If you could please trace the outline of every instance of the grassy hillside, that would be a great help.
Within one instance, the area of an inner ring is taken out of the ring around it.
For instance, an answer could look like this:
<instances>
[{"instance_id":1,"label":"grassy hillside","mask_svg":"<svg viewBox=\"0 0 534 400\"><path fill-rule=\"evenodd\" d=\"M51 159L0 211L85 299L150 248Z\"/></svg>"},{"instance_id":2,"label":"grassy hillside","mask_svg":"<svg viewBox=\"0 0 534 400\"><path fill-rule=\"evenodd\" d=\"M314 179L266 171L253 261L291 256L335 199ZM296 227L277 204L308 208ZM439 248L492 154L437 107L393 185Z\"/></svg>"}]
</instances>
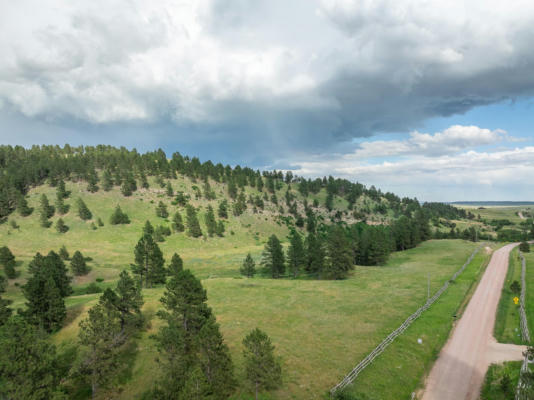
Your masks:
<instances>
[{"instance_id":1,"label":"grassy hillside","mask_svg":"<svg viewBox=\"0 0 534 400\"><path fill-rule=\"evenodd\" d=\"M393 254L387 265L380 267L357 267L347 280L340 281L241 279L238 269L248 251L258 260L268 235L274 233L284 239L289 229L267 208L263 213L254 214L250 211L238 218L229 217L224 238L192 239L182 233L170 235L160 246L167 260L176 251L183 257L186 268L190 268L202 281L208 292L209 303L216 315L233 357L239 382L243 382L241 341L248 331L258 326L271 336L284 365L284 386L266 398L319 398L409 314L426 300L426 276L430 273L432 290L436 290L464 261L474 248L474 243L455 240L429 241L415 249ZM100 277L102 287L113 285L120 271L128 268L133 261L133 250L145 221L149 219L155 225L171 223L155 216L156 203L161 200L167 203L171 214L179 208L151 181L151 189L136 191L132 197L124 198L116 188L109 192L87 193L85 184L67 184L67 189L73 192L67 202L72 208L63 218L70 229L65 235L40 227L37 212L27 217L14 217L20 228L15 230L8 224L0 225L0 241L12 250L19 262L20 277L10 283L6 297L14 300L14 308L23 307L24 301L18 286L26 280L28 263L37 251L45 253L65 245L71 254L77 249L93 259L89 264L92 269L87 276L74 278L75 295L67 298L68 317L64 327L52 337L62 350L76 342L78 325L99 295L81 295L85 286ZM131 353L132 370L123 379L116 397L125 399L138 398L157 379L156 354L151 334L157 331L160 322L154 315L164 288L143 289L145 301L144 311L149 321L149 328L141 333ZM101 217L106 225L95 230L91 229L91 221L84 222L76 215L74 201L80 195L93 213L93 219ZM120 205L133 221L128 225L112 226L107 222L116 204ZM43 185L30 190L29 205L37 208L39 196L45 192L51 200L55 198L55 189ZM174 189L191 193L193 182L186 178L171 180ZM224 192L223 185L212 183L220 199ZM208 203L204 198L190 201L196 206L204 206ZM248 392L240 388L235 398L249 398ZM78 398L87 398L87 390L78 392ZM337 198L340 207L344 199ZM282 187L278 197L284 196ZM217 200L210 202L216 206Z\"/></svg>"}]
</instances>

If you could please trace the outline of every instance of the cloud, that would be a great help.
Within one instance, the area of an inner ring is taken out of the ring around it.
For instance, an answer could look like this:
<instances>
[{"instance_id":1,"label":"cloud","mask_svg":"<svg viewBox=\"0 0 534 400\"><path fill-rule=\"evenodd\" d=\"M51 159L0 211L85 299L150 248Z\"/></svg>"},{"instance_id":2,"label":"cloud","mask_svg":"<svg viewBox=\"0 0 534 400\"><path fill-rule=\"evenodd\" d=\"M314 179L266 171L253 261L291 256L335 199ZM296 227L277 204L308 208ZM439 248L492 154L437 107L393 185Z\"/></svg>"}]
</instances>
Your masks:
<instances>
[{"instance_id":1,"label":"cloud","mask_svg":"<svg viewBox=\"0 0 534 400\"><path fill-rule=\"evenodd\" d=\"M421 155L432 156L436 156L455 153L461 150L478 146L488 145L497 143L508 137L505 131L484 129L476 126L466 126L454 125L441 132L436 133L433 135L426 133L412 132L407 140L387 140L366 141L359 144L359 148L353 154L347 154L344 158L364 159L380 157Z\"/></svg>"},{"instance_id":2,"label":"cloud","mask_svg":"<svg viewBox=\"0 0 534 400\"><path fill-rule=\"evenodd\" d=\"M87 124L106 129L134 123L145 127L149 137L153 125L168 125L160 141L183 143L195 138L202 143L214 138L222 151L243 151L249 149L265 158L272 154L343 150L354 137L366 137L383 132L401 132L415 129L428 118L463 113L476 106L534 94L534 57L530 45L534 32L534 5L529 2L470 1L464 2L410 0L348 1L335 0L295 1L290 8L280 0L249 2L241 0L202 0L195 2L148 2L124 0L77 2L23 0L2 4L0 16L0 112L70 128ZM7 140L6 133L0 133L0 139Z\"/></svg>"},{"instance_id":3,"label":"cloud","mask_svg":"<svg viewBox=\"0 0 534 400\"><path fill-rule=\"evenodd\" d=\"M510 148L501 147L502 142L513 143L515 138L509 137L506 132L500 130L492 131L474 126L461 126L455 125L433 135L414 132L405 140L384 140L363 142L354 153L333 155L304 159L296 159L290 170L298 175L311 177L331 175L376 186L396 194L417 197L426 201L448 201L472 199L484 200L497 199L525 200L534 197L534 188L526 184L534 172L534 146Z\"/></svg>"}]
</instances>

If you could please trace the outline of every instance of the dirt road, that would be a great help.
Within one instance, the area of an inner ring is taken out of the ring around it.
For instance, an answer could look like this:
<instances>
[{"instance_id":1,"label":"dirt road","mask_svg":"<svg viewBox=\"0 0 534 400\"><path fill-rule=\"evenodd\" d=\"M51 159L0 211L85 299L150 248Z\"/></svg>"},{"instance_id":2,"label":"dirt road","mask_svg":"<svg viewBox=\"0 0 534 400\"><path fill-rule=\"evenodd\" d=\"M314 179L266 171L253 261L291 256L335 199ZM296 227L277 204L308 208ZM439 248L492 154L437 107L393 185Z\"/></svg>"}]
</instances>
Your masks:
<instances>
[{"instance_id":1,"label":"dirt road","mask_svg":"<svg viewBox=\"0 0 534 400\"><path fill-rule=\"evenodd\" d=\"M483 380L488 367L492 363L496 363L511 360L522 360L522 353L527 347L514 345L497 343L493 336L493 331L497 307L507 270L509 253L516 244L512 244L495 251L485 272L474 294L461 318L431 371L426 383L426 387L423 394L422 400L474 400L478 399Z\"/></svg>"}]
</instances>

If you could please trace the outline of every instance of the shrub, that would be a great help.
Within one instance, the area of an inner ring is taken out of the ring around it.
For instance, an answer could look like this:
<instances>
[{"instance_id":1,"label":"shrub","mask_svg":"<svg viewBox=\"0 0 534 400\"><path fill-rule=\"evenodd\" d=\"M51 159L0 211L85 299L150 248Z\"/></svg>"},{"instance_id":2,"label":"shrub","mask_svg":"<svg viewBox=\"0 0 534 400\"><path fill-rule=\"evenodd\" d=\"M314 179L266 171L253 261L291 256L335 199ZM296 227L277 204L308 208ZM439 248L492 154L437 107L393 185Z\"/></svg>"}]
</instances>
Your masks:
<instances>
[{"instance_id":1,"label":"shrub","mask_svg":"<svg viewBox=\"0 0 534 400\"><path fill-rule=\"evenodd\" d=\"M113 213L110 218L110 223L111 225L124 224L129 224L130 220L126 213L124 213L121 209L119 205L117 205Z\"/></svg>"},{"instance_id":2,"label":"shrub","mask_svg":"<svg viewBox=\"0 0 534 400\"><path fill-rule=\"evenodd\" d=\"M93 282L87 286L85 290L86 294L102 293L102 288L95 283Z\"/></svg>"}]
</instances>

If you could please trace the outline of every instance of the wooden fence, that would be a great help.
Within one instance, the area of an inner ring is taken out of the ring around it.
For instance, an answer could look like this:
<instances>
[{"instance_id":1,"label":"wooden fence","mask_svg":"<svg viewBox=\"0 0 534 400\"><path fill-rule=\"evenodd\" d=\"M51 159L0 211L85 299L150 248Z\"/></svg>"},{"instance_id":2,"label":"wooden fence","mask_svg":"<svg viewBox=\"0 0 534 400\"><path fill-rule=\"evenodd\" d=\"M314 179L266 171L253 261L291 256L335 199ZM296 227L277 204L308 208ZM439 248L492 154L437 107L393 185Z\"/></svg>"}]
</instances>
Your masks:
<instances>
[{"instance_id":1,"label":"wooden fence","mask_svg":"<svg viewBox=\"0 0 534 400\"><path fill-rule=\"evenodd\" d=\"M526 260L521 252L519 252L522 266L521 277L520 311L520 327L523 340L528 344L530 344L530 337L525 308L526 279ZM531 396L527 393L528 387L524 380L525 373L529 371L529 367L530 361L527 354L525 354L521 370L515 397L516 400L527 400Z\"/></svg>"},{"instance_id":2,"label":"wooden fence","mask_svg":"<svg viewBox=\"0 0 534 400\"><path fill-rule=\"evenodd\" d=\"M464 270L471 262L481 247L480 245L469 257L462 267L434 294L434 296L427 300L426 303L404 321L397 329L392 332L368 355L348 374L336 385L330 390L330 394L334 395L337 391L342 390L353 382L359 374L379 356L388 346L392 342L401 334L425 311L441 296L448 287L451 281L454 281Z\"/></svg>"}]
</instances>

